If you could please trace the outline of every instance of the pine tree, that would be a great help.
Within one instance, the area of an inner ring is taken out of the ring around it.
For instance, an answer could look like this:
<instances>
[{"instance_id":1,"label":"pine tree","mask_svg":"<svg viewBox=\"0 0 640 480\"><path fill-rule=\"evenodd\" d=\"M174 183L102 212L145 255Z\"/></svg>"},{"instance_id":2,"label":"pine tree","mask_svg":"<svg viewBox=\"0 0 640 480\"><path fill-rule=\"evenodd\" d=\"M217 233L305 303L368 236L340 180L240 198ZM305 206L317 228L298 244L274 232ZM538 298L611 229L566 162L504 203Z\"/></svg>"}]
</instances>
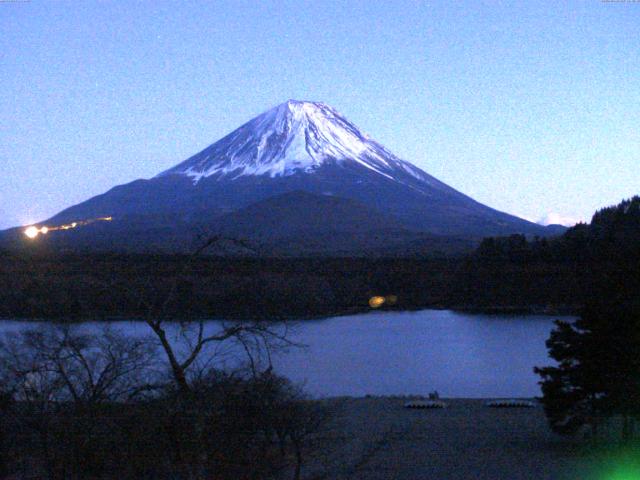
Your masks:
<instances>
[{"instance_id":1,"label":"pine tree","mask_svg":"<svg viewBox=\"0 0 640 480\"><path fill-rule=\"evenodd\" d=\"M636 295L627 289L628 285L622 284L609 278L609 292L602 291L587 303L580 318L574 323L557 321L556 326L547 342L550 356L558 362L557 366L534 369L542 378L541 384L543 396L542 400L551 428L560 433L573 433L583 425L587 424L597 428L598 422L619 415L623 420L622 438L627 441L633 434L633 418L640 416L640 303Z\"/></svg>"}]
</instances>

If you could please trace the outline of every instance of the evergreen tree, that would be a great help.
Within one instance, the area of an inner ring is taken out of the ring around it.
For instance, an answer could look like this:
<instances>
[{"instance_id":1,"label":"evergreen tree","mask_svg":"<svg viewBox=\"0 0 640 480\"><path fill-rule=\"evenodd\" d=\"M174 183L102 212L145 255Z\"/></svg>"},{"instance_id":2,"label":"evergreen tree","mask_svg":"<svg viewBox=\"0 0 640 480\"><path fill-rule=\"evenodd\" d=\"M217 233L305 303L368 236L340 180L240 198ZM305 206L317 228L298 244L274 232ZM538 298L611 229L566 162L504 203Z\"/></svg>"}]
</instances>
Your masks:
<instances>
[{"instance_id":1,"label":"evergreen tree","mask_svg":"<svg viewBox=\"0 0 640 480\"><path fill-rule=\"evenodd\" d=\"M640 302L632 290L632 281L628 279L623 283L615 280L609 275L603 275L608 279L609 291L602 290L588 302L579 319L573 323L558 321L547 343L550 356L558 362L557 366L534 369L542 378L541 384L543 396L542 400L551 428L560 433L572 433L586 423L595 427L604 419L619 416L623 419L622 438L628 440L633 434L633 418L640 416Z\"/></svg>"}]
</instances>

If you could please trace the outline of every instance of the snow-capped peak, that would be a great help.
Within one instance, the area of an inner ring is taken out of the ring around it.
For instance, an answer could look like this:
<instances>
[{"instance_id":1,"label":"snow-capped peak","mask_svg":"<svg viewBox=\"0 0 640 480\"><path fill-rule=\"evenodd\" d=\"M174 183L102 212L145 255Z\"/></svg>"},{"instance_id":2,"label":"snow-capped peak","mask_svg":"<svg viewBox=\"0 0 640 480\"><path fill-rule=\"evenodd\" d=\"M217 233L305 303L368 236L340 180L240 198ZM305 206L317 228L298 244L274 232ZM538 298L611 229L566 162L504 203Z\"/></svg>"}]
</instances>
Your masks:
<instances>
[{"instance_id":1,"label":"snow-capped peak","mask_svg":"<svg viewBox=\"0 0 640 480\"><path fill-rule=\"evenodd\" d=\"M320 102L290 100L261 114L201 152L159 175L182 174L193 178L195 184L205 177L214 176L232 179L249 175L267 175L271 177L287 176L304 172L309 173L326 164L343 165L347 162L353 162L390 179L397 179L397 174L403 177L408 174L416 179L429 183L433 178L411 164L399 159L381 145L371 139L330 106Z\"/></svg>"}]
</instances>

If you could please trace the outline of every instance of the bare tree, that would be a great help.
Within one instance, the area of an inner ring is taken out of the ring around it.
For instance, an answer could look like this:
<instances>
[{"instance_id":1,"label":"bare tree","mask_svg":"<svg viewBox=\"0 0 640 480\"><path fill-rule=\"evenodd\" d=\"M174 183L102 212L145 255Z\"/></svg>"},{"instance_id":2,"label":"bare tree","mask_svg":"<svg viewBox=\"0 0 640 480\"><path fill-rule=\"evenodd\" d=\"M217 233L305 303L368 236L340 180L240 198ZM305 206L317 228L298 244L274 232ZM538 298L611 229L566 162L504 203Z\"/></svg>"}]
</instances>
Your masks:
<instances>
[{"instance_id":1,"label":"bare tree","mask_svg":"<svg viewBox=\"0 0 640 480\"><path fill-rule=\"evenodd\" d=\"M235 343L245 351L254 374L257 372L256 356L266 356L269 369L271 365L271 350L278 348L285 348L294 344L288 338L289 327L285 322L249 321L221 322L216 329L208 328L204 319L190 320L183 320L179 322L181 345L171 342L166 325L174 319L168 318L169 307L178 295L180 282L184 279L187 269L208 249L221 246L226 243L250 251L255 251L248 243L242 240L220 236L213 236L204 242L187 257L172 280L167 293L161 301L151 301L144 292L137 292L139 302L143 305L145 313L144 320L158 340L161 348L167 359L173 380L180 391L185 393L190 391L188 376L190 368L194 366L208 346L225 342Z\"/></svg>"},{"instance_id":2,"label":"bare tree","mask_svg":"<svg viewBox=\"0 0 640 480\"><path fill-rule=\"evenodd\" d=\"M273 351L295 345L289 338L289 323L260 321L208 322L203 319L175 320L175 306L185 299L180 283L189 280L189 268L207 248L225 239L214 237L193 253L170 266L171 280L163 283L147 281L148 290L130 291L143 307L145 322L152 334L142 338L121 333L117 327L103 329L97 334L85 325L42 327L6 336L0 343L0 371L17 402L13 432L26 432L20 444L29 448L19 453L20 458L33 467L21 477L58 478L138 478L145 475L181 478L263 478L290 473L299 478L308 440L323 422L314 408L289 382L273 374L271 366ZM170 380L166 380L167 371L154 369L155 360L163 356L168 360ZM233 370L225 367L226 354L233 355ZM247 368L239 368L238 355L246 361ZM137 278L144 283L145 274Z\"/></svg>"},{"instance_id":3,"label":"bare tree","mask_svg":"<svg viewBox=\"0 0 640 480\"><path fill-rule=\"evenodd\" d=\"M40 461L47 478L80 478L91 463L86 457L96 436L111 432L110 418L100 413L109 410L111 405L122 405L148 391L153 375L151 368L156 348L146 338L131 338L107 327L98 334L83 332L83 327L48 325L18 333L6 334L0 342L0 370L3 382L17 403L14 418L15 430L23 439L23 444L32 449L37 442L36 456ZM31 474L42 475L35 462Z\"/></svg>"},{"instance_id":4,"label":"bare tree","mask_svg":"<svg viewBox=\"0 0 640 480\"><path fill-rule=\"evenodd\" d=\"M133 338L107 327L102 328L99 335L81 332L78 326L53 326L49 325L15 334L10 334L0 342L0 362L14 392L19 400L47 402L72 402L76 404L90 404L129 400L152 386L148 381L151 374L150 366L154 357L154 348L148 338Z\"/></svg>"}]
</instances>

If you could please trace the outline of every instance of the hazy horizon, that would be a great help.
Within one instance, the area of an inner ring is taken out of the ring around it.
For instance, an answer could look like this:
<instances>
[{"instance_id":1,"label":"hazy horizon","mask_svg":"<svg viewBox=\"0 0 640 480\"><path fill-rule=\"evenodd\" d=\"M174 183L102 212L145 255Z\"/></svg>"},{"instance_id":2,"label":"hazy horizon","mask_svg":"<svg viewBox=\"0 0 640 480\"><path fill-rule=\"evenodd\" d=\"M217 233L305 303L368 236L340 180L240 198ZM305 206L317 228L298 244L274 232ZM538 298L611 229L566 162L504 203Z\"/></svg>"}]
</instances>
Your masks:
<instances>
[{"instance_id":1,"label":"hazy horizon","mask_svg":"<svg viewBox=\"0 0 640 480\"><path fill-rule=\"evenodd\" d=\"M640 101L640 43L640 2L498 2L488 6L472 2L371 4L366 2L266 2L216 2L83 4L62 2L0 2L1 47L0 112L0 161L5 169L0 180L0 229L43 220L59 211L123 183L152 176L188 158L262 112L290 98L321 101L332 106L402 159L408 160L450 186L491 207L538 222L563 223L586 220L598 209L639 193L640 135L636 126Z\"/></svg>"}]
</instances>

